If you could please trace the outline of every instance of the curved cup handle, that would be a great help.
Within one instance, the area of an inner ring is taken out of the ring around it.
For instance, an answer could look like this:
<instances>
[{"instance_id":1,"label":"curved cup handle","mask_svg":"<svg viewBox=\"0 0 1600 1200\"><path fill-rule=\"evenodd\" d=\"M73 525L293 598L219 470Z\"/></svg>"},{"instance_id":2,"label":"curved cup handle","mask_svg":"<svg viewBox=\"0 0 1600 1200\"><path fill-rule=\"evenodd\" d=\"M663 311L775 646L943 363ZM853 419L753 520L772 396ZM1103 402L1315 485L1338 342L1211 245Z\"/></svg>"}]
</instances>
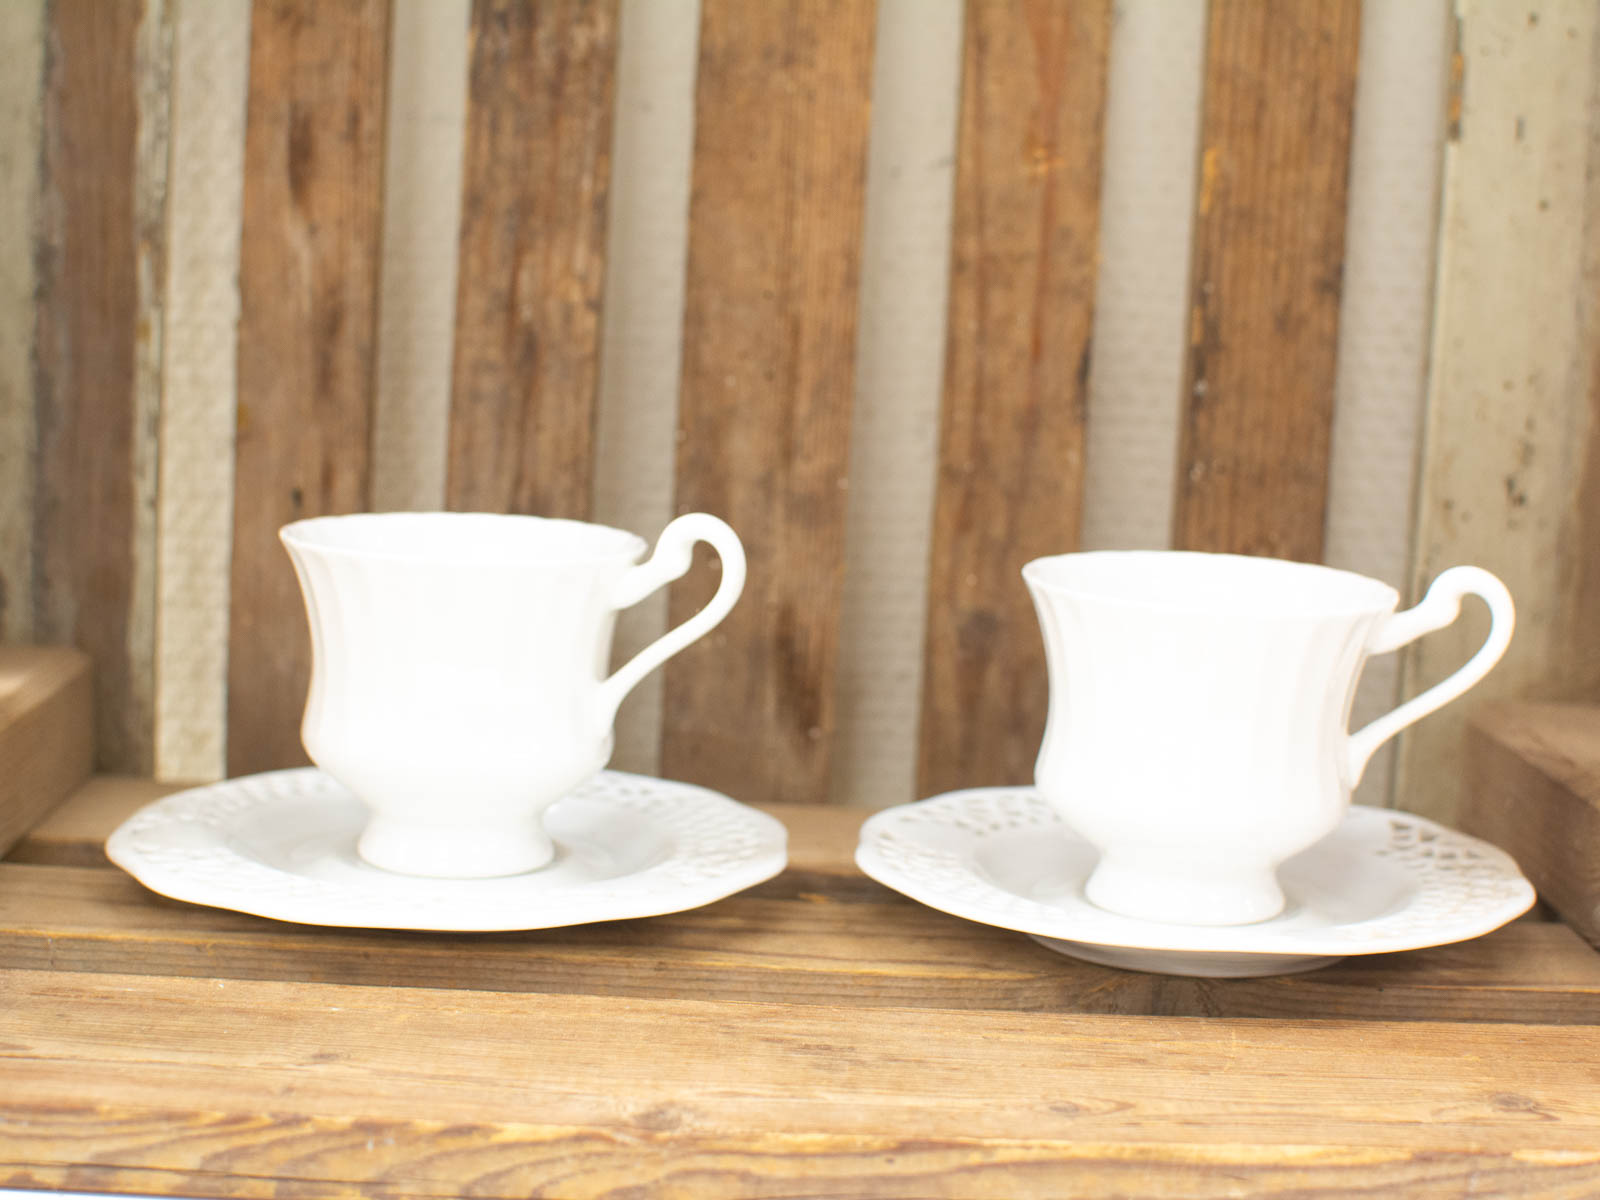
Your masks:
<instances>
[{"instance_id":1,"label":"curved cup handle","mask_svg":"<svg viewBox=\"0 0 1600 1200\"><path fill-rule=\"evenodd\" d=\"M1460 566L1443 571L1433 582L1422 601L1411 608L1391 615L1376 625L1366 644L1369 654L1395 651L1425 634L1449 625L1459 616L1461 599L1467 594L1478 595L1490 607L1491 625L1487 638L1475 654L1453 674L1347 737L1346 777L1352 788L1358 783L1372 754L1387 740L1416 721L1464 693L1482 679L1504 654L1514 629L1514 607L1509 591L1497 577L1478 567Z\"/></svg>"},{"instance_id":2,"label":"curved cup handle","mask_svg":"<svg viewBox=\"0 0 1600 1200\"><path fill-rule=\"evenodd\" d=\"M683 576L692 564L694 543L703 541L714 547L722 562L722 581L712 598L701 611L652 642L600 684L599 701L602 725L609 727L622 700L645 675L711 630L727 615L741 594L746 575L746 562L742 544L732 528L719 518L705 513L691 513L676 518L663 529L651 556L622 575L609 601L616 610L634 605L659 588Z\"/></svg>"}]
</instances>

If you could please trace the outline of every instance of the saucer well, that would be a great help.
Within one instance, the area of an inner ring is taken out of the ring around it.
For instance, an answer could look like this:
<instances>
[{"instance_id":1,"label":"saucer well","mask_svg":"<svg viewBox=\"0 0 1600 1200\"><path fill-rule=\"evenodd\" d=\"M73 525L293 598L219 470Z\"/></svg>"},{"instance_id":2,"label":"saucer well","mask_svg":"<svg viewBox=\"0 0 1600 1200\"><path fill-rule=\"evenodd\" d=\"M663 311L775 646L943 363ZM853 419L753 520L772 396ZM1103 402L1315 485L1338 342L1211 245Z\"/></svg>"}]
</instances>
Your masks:
<instances>
[{"instance_id":1,"label":"saucer well","mask_svg":"<svg viewBox=\"0 0 1600 1200\"><path fill-rule=\"evenodd\" d=\"M558 849L552 864L524 875L472 880L426 879L393 874L368 865L355 852L367 810L353 794L316 768L298 768L238 778L173 794L141 809L114 831L105 845L109 858L153 891L179 900L312 925L452 931L528 930L675 912L704 905L774 876L786 863L786 829L774 818L701 787L611 771L602 772L550 808L544 822Z\"/></svg>"},{"instance_id":2,"label":"saucer well","mask_svg":"<svg viewBox=\"0 0 1600 1200\"><path fill-rule=\"evenodd\" d=\"M1094 849L1071 830L1033 788L974 788L884 810L864 823L855 860L868 876L926 905L976 922L1025 933L1053 950L1101 964L1164 974L1219 977L1276 975L1311 970L1350 955L1408 950L1469 939L1491 931L1529 909L1536 895L1511 858L1493 846L1404 812L1353 805L1336 831L1279 868L1289 907L1274 919L1249 925L1206 927L1147 922L1104 911L1085 900L1082 888L1098 857Z\"/></svg>"}]
</instances>

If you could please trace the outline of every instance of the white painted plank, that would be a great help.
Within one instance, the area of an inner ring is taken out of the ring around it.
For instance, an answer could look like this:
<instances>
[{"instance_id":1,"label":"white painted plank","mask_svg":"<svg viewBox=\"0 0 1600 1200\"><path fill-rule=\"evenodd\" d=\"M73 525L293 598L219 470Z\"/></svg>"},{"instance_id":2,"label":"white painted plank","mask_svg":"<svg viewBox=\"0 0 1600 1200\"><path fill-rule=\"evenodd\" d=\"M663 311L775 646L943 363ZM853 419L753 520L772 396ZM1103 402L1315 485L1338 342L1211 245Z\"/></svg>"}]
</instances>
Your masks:
<instances>
[{"instance_id":1,"label":"white painted plank","mask_svg":"<svg viewBox=\"0 0 1600 1200\"><path fill-rule=\"evenodd\" d=\"M1206 20L1204 3L1173 4L1168 0L1118 0L1110 45L1100 228L1100 257L1090 375L1082 545L1083 549L1168 548L1171 542L1182 381L1188 324L1188 291Z\"/></svg>"},{"instance_id":2,"label":"white painted plank","mask_svg":"<svg viewBox=\"0 0 1600 1200\"><path fill-rule=\"evenodd\" d=\"M880 0L876 34L872 123L867 167L858 340L836 686L837 734L830 791L833 802L882 806L913 801L922 681L928 566L937 468L963 23L962 0Z\"/></svg>"},{"instance_id":3,"label":"white painted plank","mask_svg":"<svg viewBox=\"0 0 1600 1200\"><path fill-rule=\"evenodd\" d=\"M250 0L175 0L170 196L168 206L164 368L160 420L155 690L155 773L162 780L219 779L225 770L226 655L233 500L236 328L239 310L238 267L250 13Z\"/></svg>"},{"instance_id":4,"label":"white painted plank","mask_svg":"<svg viewBox=\"0 0 1600 1200\"><path fill-rule=\"evenodd\" d=\"M1463 720L1467 708L1492 696L1548 696L1600 683L1600 652L1593 600L1575 609L1572 582L1593 571L1575 537L1586 529L1592 542L1594 515L1580 510L1586 472L1593 472L1591 394L1600 282L1600 69L1596 69L1600 14L1592 0L1554 0L1512 6L1496 0L1460 0L1461 103L1458 134L1447 143L1439 271L1414 574L1416 590L1449 565L1466 562L1486 567L1504 579L1519 604L1518 631L1505 660L1467 700L1444 710L1404 734L1396 793L1402 807L1449 820L1460 801ZM1482 638L1486 623L1477 605L1453 627L1421 641L1403 662L1404 688L1410 694L1453 670Z\"/></svg>"},{"instance_id":5,"label":"white painted plank","mask_svg":"<svg viewBox=\"0 0 1600 1200\"><path fill-rule=\"evenodd\" d=\"M0 58L7 66L0 74L0 642L28 643L32 636L32 525L35 425L33 389L34 251L41 127L41 92L43 61L44 0L11 0L0 5Z\"/></svg>"},{"instance_id":6,"label":"white painted plank","mask_svg":"<svg viewBox=\"0 0 1600 1200\"><path fill-rule=\"evenodd\" d=\"M391 17L376 391L373 434L372 503L373 510L437 510L444 506L468 72L470 0L395 0Z\"/></svg>"},{"instance_id":7,"label":"white painted plank","mask_svg":"<svg viewBox=\"0 0 1600 1200\"><path fill-rule=\"evenodd\" d=\"M1409 589L1413 514L1436 264L1435 248L1453 22L1449 0L1365 0L1363 10L1353 136L1324 561ZM1399 656L1387 654L1368 661L1350 720L1356 728L1394 707L1398 700ZM1394 746L1390 744L1371 759L1356 798L1361 803L1383 805L1390 801Z\"/></svg>"},{"instance_id":8,"label":"white painted plank","mask_svg":"<svg viewBox=\"0 0 1600 1200\"><path fill-rule=\"evenodd\" d=\"M653 538L673 516L677 411L680 372L694 102L700 17L698 0L621 0L615 99L604 316L596 423L596 459L592 498L594 519ZM663 676L656 671L635 688L618 713L613 767L652 775L659 770ZM665 590L624 612L617 625L615 661L623 661L665 631L667 607Z\"/></svg>"}]
</instances>

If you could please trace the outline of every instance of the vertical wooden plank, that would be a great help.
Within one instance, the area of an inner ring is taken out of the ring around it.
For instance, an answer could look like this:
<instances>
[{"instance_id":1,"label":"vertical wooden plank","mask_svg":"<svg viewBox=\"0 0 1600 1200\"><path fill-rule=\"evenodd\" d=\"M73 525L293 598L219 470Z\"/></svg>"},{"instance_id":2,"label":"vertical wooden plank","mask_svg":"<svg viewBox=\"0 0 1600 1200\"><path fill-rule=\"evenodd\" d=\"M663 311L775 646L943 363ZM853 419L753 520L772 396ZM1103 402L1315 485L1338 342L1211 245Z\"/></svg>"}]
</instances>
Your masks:
<instances>
[{"instance_id":1,"label":"vertical wooden plank","mask_svg":"<svg viewBox=\"0 0 1600 1200\"><path fill-rule=\"evenodd\" d=\"M444 507L462 186L462 161L466 124L470 0L393 0L389 49L377 377L373 428L372 506L377 511L436 510Z\"/></svg>"},{"instance_id":2,"label":"vertical wooden plank","mask_svg":"<svg viewBox=\"0 0 1600 1200\"><path fill-rule=\"evenodd\" d=\"M1203 2L1175 4L1168 0L1116 0L1108 67L1101 219L1083 490L1082 550L1166 549L1171 545L1180 408L1187 338L1198 135L1203 93L1207 8Z\"/></svg>"},{"instance_id":3,"label":"vertical wooden plank","mask_svg":"<svg viewBox=\"0 0 1600 1200\"><path fill-rule=\"evenodd\" d=\"M43 0L17 0L0 6L0 60L8 65L0 74L0 642L31 642L35 423L33 392L35 308L35 230L40 181L41 87L44 60L45 6Z\"/></svg>"},{"instance_id":4,"label":"vertical wooden plank","mask_svg":"<svg viewBox=\"0 0 1600 1200\"><path fill-rule=\"evenodd\" d=\"M1329 470L1325 563L1382 579L1405 592L1410 578L1414 513L1437 258L1437 233L1453 20L1450 0L1417 0L1404 4L1364 0L1351 158L1347 230ZM1358 728L1398 703L1400 655L1381 655L1366 662L1350 716L1349 727ZM1395 745L1391 742L1370 759L1354 800L1379 806L1390 803Z\"/></svg>"},{"instance_id":5,"label":"vertical wooden plank","mask_svg":"<svg viewBox=\"0 0 1600 1200\"><path fill-rule=\"evenodd\" d=\"M839 633L837 738L830 791L833 803L885 806L915 799L923 655L927 621L927 572L938 471L939 411L945 350L964 0L879 0L875 43L872 122L866 184L860 312Z\"/></svg>"},{"instance_id":6,"label":"vertical wooden plank","mask_svg":"<svg viewBox=\"0 0 1600 1200\"><path fill-rule=\"evenodd\" d=\"M308 678L310 643L295 578L275 535L282 523L304 516L363 509L369 497L369 455L382 170L382 131L388 8L386 0L256 0L253 8L241 244L236 479L228 681L228 767L234 775L304 761L298 731Z\"/></svg>"},{"instance_id":7,"label":"vertical wooden plank","mask_svg":"<svg viewBox=\"0 0 1600 1200\"><path fill-rule=\"evenodd\" d=\"M1210 8L1191 290L1191 308L1174 531L1179 548L1255 554L1316 561L1322 554L1344 238L1348 163L1358 48L1360 0L1274 5L1255 0L1214 0Z\"/></svg>"},{"instance_id":8,"label":"vertical wooden plank","mask_svg":"<svg viewBox=\"0 0 1600 1200\"><path fill-rule=\"evenodd\" d=\"M471 53L447 486L449 508L585 517L591 501L593 433L616 38L616 0L475 0L471 20Z\"/></svg>"},{"instance_id":9,"label":"vertical wooden plank","mask_svg":"<svg viewBox=\"0 0 1600 1200\"><path fill-rule=\"evenodd\" d=\"M620 7L612 173L608 217L605 298L595 424L595 467L592 519L650 536L671 520L674 498L678 386L682 359L684 291L700 0L622 0ZM654 776L660 772L663 675L658 671L644 678L617 712L613 767ZM660 591L619 614L613 646L614 662L623 662L666 631L668 592Z\"/></svg>"},{"instance_id":10,"label":"vertical wooden plank","mask_svg":"<svg viewBox=\"0 0 1600 1200\"><path fill-rule=\"evenodd\" d=\"M662 771L756 801L812 801L826 798L834 729L834 684L873 34L873 6L852 0L800 0L754 5L738 0L705 0L702 10L677 466L677 508L718 513L736 528L749 550L749 579L742 602L712 636L667 664ZM715 582L704 568L674 589L668 611L675 624L704 602Z\"/></svg>"},{"instance_id":11,"label":"vertical wooden plank","mask_svg":"<svg viewBox=\"0 0 1600 1200\"><path fill-rule=\"evenodd\" d=\"M1019 570L1030 558L1075 549L1080 525L1085 417L1098 225L1100 166L1110 7L1104 0L1069 5L1040 0L1014 5L969 3L966 26L940 467L930 574L919 783L922 795L962 786L1029 782L1043 727L1047 686L1042 644Z\"/></svg>"},{"instance_id":12,"label":"vertical wooden plank","mask_svg":"<svg viewBox=\"0 0 1600 1200\"><path fill-rule=\"evenodd\" d=\"M1464 723L1473 706L1491 698L1600 699L1600 11L1588 0L1562 0L1512 7L1489 0L1458 0L1457 109L1446 148L1439 266L1416 540L1414 587L1419 592L1440 570L1461 562L1484 566L1503 578L1518 603L1518 631L1505 658L1467 700L1444 709L1402 736L1396 788L1396 805L1450 821L1461 803ZM1487 622L1474 603L1457 624L1417 642L1403 661L1403 691L1412 694L1452 671L1482 639Z\"/></svg>"},{"instance_id":13,"label":"vertical wooden plank","mask_svg":"<svg viewBox=\"0 0 1600 1200\"><path fill-rule=\"evenodd\" d=\"M173 17L171 0L144 0L134 45L136 124L135 184L133 202L135 265L135 329L132 399L132 544L127 649L131 688L126 710L137 722L136 756L123 761L122 768L145 776L153 771L156 716L156 652L158 544L159 438L165 353L165 309L167 264Z\"/></svg>"},{"instance_id":14,"label":"vertical wooden plank","mask_svg":"<svg viewBox=\"0 0 1600 1200\"><path fill-rule=\"evenodd\" d=\"M226 769L225 742L230 553L233 519L239 256L251 0L180 0L175 20L167 284L160 425L154 719L154 772L159 779L199 781L220 778Z\"/></svg>"},{"instance_id":15,"label":"vertical wooden plank","mask_svg":"<svg viewBox=\"0 0 1600 1200\"><path fill-rule=\"evenodd\" d=\"M64 0L49 6L45 85L35 384L37 439L32 632L39 641L72 643L88 650L95 660L97 753L102 767L144 774L151 763L152 700L155 414L159 404L160 304L164 274L165 136L170 25L162 0L107 5L85 0Z\"/></svg>"}]
</instances>

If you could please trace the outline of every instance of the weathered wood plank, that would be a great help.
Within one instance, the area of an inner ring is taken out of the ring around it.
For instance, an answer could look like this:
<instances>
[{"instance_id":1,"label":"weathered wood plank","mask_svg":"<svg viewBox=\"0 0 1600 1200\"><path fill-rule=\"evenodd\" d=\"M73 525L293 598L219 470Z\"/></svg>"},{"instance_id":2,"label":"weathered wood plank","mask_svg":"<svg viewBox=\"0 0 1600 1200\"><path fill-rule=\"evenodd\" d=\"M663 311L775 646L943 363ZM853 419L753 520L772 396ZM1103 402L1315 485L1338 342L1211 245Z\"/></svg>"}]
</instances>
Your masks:
<instances>
[{"instance_id":1,"label":"weathered wood plank","mask_svg":"<svg viewBox=\"0 0 1600 1200\"><path fill-rule=\"evenodd\" d=\"M93 764L92 678L89 658L81 652L65 648L0 646L0 858L49 811L73 794L88 776Z\"/></svg>"},{"instance_id":2,"label":"weathered wood plank","mask_svg":"<svg viewBox=\"0 0 1600 1200\"><path fill-rule=\"evenodd\" d=\"M21 969L538 993L822 1005L848 1002L855 1007L1366 1021L1457 1021L1600 1025L1600 958L1563 924L1524 920L1476 941L1419 952L1358 958L1313 973L1269 979L1203 980L1118 971L1057 955L1019 934L980 926L931 910L842 871L792 870L775 881L711 906L666 917L509 934L451 935L307 928L167 900L149 893L120 871L10 861L0 866L0 960ZM59 862L64 845L46 833L17 847L22 859L48 844Z\"/></svg>"},{"instance_id":3,"label":"weathered wood plank","mask_svg":"<svg viewBox=\"0 0 1600 1200\"><path fill-rule=\"evenodd\" d=\"M0 229L6 232L0 239L0 642L30 642L33 622L33 518L35 462L34 343L35 330L37 210L40 196L41 108L46 20L45 0L18 0L0 6L0 57L8 66L0 75Z\"/></svg>"},{"instance_id":4,"label":"weathered wood plank","mask_svg":"<svg viewBox=\"0 0 1600 1200\"><path fill-rule=\"evenodd\" d=\"M678 387L682 357L683 286L687 244L700 0L635 0L620 6L615 125L600 372L596 402L593 521L651 535L673 517ZM613 765L621 771L660 775L663 676L656 671L640 682L617 711ZM666 631L669 593L662 590L619 614L613 644L613 663L623 663Z\"/></svg>"},{"instance_id":5,"label":"weathered wood plank","mask_svg":"<svg viewBox=\"0 0 1600 1200\"><path fill-rule=\"evenodd\" d=\"M919 777L922 795L961 786L1029 783L1045 720L1046 680L1042 646L1019 568L1033 557L1076 549L1080 526L1086 402L1098 227L1100 164L1110 4L970 4L967 9L939 476L930 572Z\"/></svg>"},{"instance_id":6,"label":"weathered wood plank","mask_svg":"<svg viewBox=\"0 0 1600 1200\"><path fill-rule=\"evenodd\" d=\"M1486 567L1501 577L1518 602L1518 628L1510 650L1472 698L1592 699L1600 693L1600 228L1600 12L1584 0L1567 0L1513 9L1489 0L1459 0L1459 108L1446 149L1434 331L1415 540L1414 589L1419 592L1441 570L1463 561ZM1396 804L1449 821L1459 809L1463 787L1460 765L1468 706L1455 705L1417 725L1400 742ZM1455 626L1421 640L1403 658L1403 691L1413 694L1454 670L1481 641L1487 624L1476 604Z\"/></svg>"},{"instance_id":7,"label":"weathered wood plank","mask_svg":"<svg viewBox=\"0 0 1600 1200\"><path fill-rule=\"evenodd\" d=\"M961 0L884 0L878 2L870 143L864 214L860 318L847 499L845 565L840 604L835 751L829 797L834 803L876 806L915 800L928 590L927 575L938 471L939 413L948 310L948 285L965 2Z\"/></svg>"},{"instance_id":8,"label":"weathered wood plank","mask_svg":"<svg viewBox=\"0 0 1600 1200\"><path fill-rule=\"evenodd\" d=\"M239 251L250 24L250 0L210 0L182 4L176 12L167 279L161 389L154 701L154 773L162 778L211 779L224 775L230 554L233 522Z\"/></svg>"},{"instance_id":9,"label":"weathered wood plank","mask_svg":"<svg viewBox=\"0 0 1600 1200\"><path fill-rule=\"evenodd\" d=\"M180 1179L206 1194L251 1180L382 1194L598 1194L637 1185L698 1196L750 1195L752 1180L802 1182L807 1195L925 1194L936 1175L940 1194L1306 1195L1309 1191L1458 1194L1469 1186L1576 1196L1600 1183L1600 1123L1589 1030L1446 1024L1364 1024L1358 1054L1344 1023L1111 1018L993 1012L907 1015L906 1011L547 995L536 1006L517 994L5 971L0 993L7 1028L1 1149L11 1170L35 1181L89 1163L72 1180ZM94 1079L94 1104L82 1103L86 1078Z\"/></svg>"},{"instance_id":10,"label":"weathered wood plank","mask_svg":"<svg viewBox=\"0 0 1600 1200\"><path fill-rule=\"evenodd\" d=\"M669 776L703 783L748 801L815 801L827 797L834 728L834 671L839 607L874 10L852 0L806 0L752 6L735 0L706 0L702 8L677 464L677 509L710 511L730 521L749 549L749 579L741 603L717 630L666 667L662 769ZM668 608L675 624L707 600L715 583L704 570L674 589Z\"/></svg>"},{"instance_id":11,"label":"weathered wood plank","mask_svg":"<svg viewBox=\"0 0 1600 1200\"><path fill-rule=\"evenodd\" d=\"M154 575L154 415L159 399L153 373L159 360L164 246L166 65L171 36L162 0L106 6L87 0L64 0L48 9L35 344L36 466L34 506L33 637L40 642L75 644L95 658L97 752L103 766L143 773L151 766Z\"/></svg>"},{"instance_id":12,"label":"weathered wood plank","mask_svg":"<svg viewBox=\"0 0 1600 1200\"><path fill-rule=\"evenodd\" d=\"M387 92L384 202L379 339L373 437L372 507L376 511L443 509L449 445L450 379L454 339L469 63L470 0L394 0L392 5Z\"/></svg>"},{"instance_id":13,"label":"weathered wood plank","mask_svg":"<svg viewBox=\"0 0 1600 1200\"><path fill-rule=\"evenodd\" d=\"M1472 714L1467 731L1461 828L1500 846L1515 858L1540 895L1581 935L1600 947L1600 771L1600 708L1592 704L1549 704L1502 702L1484 706Z\"/></svg>"},{"instance_id":14,"label":"weathered wood plank","mask_svg":"<svg viewBox=\"0 0 1600 1200\"><path fill-rule=\"evenodd\" d=\"M309 675L310 648L298 587L275 533L282 524L304 516L363 509L369 499L369 454L382 171L384 76L388 6L385 0L324 4L309 0L261 0L253 6L241 248L237 439L228 675L228 769L236 774L305 761L297 733Z\"/></svg>"},{"instance_id":15,"label":"weathered wood plank","mask_svg":"<svg viewBox=\"0 0 1600 1200\"><path fill-rule=\"evenodd\" d=\"M136 777L92 776L37 823L33 825L5 857L7 862L25 862L45 865L104 867L110 865L103 848L106 838L124 820L146 804L181 789L181 785L159 783Z\"/></svg>"},{"instance_id":16,"label":"weathered wood plank","mask_svg":"<svg viewBox=\"0 0 1600 1200\"><path fill-rule=\"evenodd\" d=\"M593 438L616 41L616 0L565 0L539 4L519 0L476 0L473 10L446 503L453 509L524 512L576 518L587 517L591 497Z\"/></svg>"},{"instance_id":17,"label":"weathered wood plank","mask_svg":"<svg viewBox=\"0 0 1600 1200\"><path fill-rule=\"evenodd\" d=\"M1254 0L1215 0L1210 8L1191 285L1191 304L1174 531L1178 547L1319 561L1323 544L1346 210L1345 206L1361 6L1359 0L1336 0L1314 5L1264 5Z\"/></svg>"},{"instance_id":18,"label":"weathered wood plank","mask_svg":"<svg viewBox=\"0 0 1600 1200\"><path fill-rule=\"evenodd\" d=\"M118 870L62 870L66 866L106 868L102 841L132 811L173 788L140 780L102 777L90 782L27 834L0 868L0 959L14 966L69 970L545 993L829 1004L914 1008L1358 1020L1454 1020L1600 1024L1600 959L1562 924L1524 919L1481 939L1419 952L1358 958L1312 974L1257 980L1191 980L1112 970L1054 954L1019 934L965 922L914 903L861 876L851 861L865 809L784 804L767 809L790 829L790 868L777 879L708 907L657 919L467 938L472 951L464 957L462 937L299 927L157 898Z\"/></svg>"}]
</instances>

